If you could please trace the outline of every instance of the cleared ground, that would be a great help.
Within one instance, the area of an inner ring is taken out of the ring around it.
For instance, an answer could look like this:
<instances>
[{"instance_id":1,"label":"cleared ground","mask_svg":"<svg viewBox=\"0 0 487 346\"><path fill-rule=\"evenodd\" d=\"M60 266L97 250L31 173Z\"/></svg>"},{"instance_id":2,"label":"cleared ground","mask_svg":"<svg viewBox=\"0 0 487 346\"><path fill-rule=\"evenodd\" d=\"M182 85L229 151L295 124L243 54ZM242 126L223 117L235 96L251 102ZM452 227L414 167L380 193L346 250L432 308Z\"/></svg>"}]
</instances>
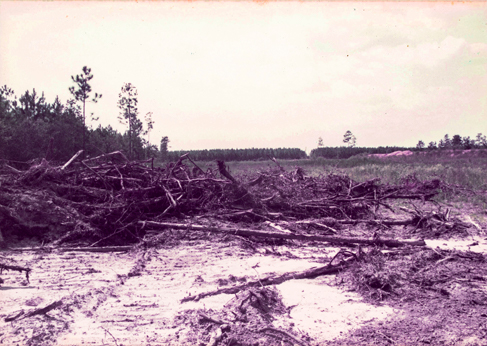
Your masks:
<instances>
[{"instance_id":1,"label":"cleared ground","mask_svg":"<svg viewBox=\"0 0 487 346\"><path fill-rule=\"evenodd\" d=\"M97 345L106 344L131 345L159 344L166 345L194 344L191 330L185 325L179 325L173 320L177 315L189 309L203 309L210 314L212 310L220 310L234 295L223 294L203 299L197 302L180 303L182 298L237 283L254 280L272 273L278 274L293 271L299 271L322 265L338 250L330 247L294 248L280 247L278 251L284 255L264 254L272 250L263 246L258 252L243 250L231 243L209 243L205 241L184 241L176 247L143 252L145 267L138 276L128 277L130 271L141 258L130 252L92 253L80 252L48 253L44 254L31 252L1 253L33 269L29 283L25 283L25 276L11 271L2 275L5 282L1 289L0 301L2 322L0 342L7 345L44 343L48 341L61 345ZM334 276L321 278L289 281L277 286L285 305L291 308L288 315L280 317L293 325L297 334L308 335L312 344L319 344L342 336L359 325L373 321L384 321L395 311L389 307L379 307L364 303L358 294L345 291L336 285ZM45 306L62 298L66 302L63 309L50 311L48 319L44 314L12 322L3 322L5 316L18 314L20 308L26 310Z\"/></svg>"}]
</instances>

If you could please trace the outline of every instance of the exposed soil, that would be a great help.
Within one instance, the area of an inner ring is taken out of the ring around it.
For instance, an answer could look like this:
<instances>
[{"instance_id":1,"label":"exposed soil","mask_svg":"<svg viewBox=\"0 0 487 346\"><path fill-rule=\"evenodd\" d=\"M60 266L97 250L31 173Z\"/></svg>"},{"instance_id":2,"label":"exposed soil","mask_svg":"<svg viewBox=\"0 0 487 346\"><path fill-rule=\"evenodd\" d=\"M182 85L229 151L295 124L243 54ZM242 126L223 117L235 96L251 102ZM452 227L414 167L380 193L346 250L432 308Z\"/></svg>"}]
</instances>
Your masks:
<instances>
[{"instance_id":1,"label":"exposed soil","mask_svg":"<svg viewBox=\"0 0 487 346\"><path fill-rule=\"evenodd\" d=\"M277 249L264 245L258 251L242 249L235 241L224 242L220 240L182 240L179 245L141 252L114 252L97 254L81 252L48 253L20 252L2 254L34 269L28 284L24 275L10 271L1 275L5 282L1 289L2 344L46 344L50 341L57 344L114 344L116 338L118 345L157 344L208 344L212 330L219 326L215 322L195 328L189 321L195 320L194 311L200 311L219 320L225 305L235 299L234 295L223 294L192 302L181 303L181 299L187 296L260 278L272 273L278 274L294 270L302 270L321 265L333 255L336 249L323 246L304 248L282 246ZM282 309L268 324L291 331L298 338L314 344L340 336L364 321L381 320L392 313L392 309L362 303L359 294L349 293L338 287L332 278L321 277L316 279L289 281L275 288L282 300L278 305ZM45 314L7 323L2 320L18 313L20 309L28 310L47 305L59 299L63 299L64 307ZM137 276L128 276L140 257L144 257L144 267Z\"/></svg>"},{"instance_id":2,"label":"exposed soil","mask_svg":"<svg viewBox=\"0 0 487 346\"><path fill-rule=\"evenodd\" d=\"M251 327L238 321L231 312L232 301L246 295L245 290L236 295L222 294L205 298L197 302L180 302L185 297L262 278L268 275L309 269L327 263L340 249L322 244L312 244L305 247L290 243L277 246L261 244L254 250L245 247L241 240L214 237L210 239L180 239L179 244L150 249L108 253L19 251L2 253L2 258L7 257L33 270L28 284L24 274L12 271L4 272L0 298L2 320L0 342L6 345L47 345L51 344L68 345L93 344L144 345L149 344L172 345L208 345L212 336L221 325L203 318L207 316L218 321L231 320L234 335L246 336L236 344L253 345L260 341L260 345L299 344L286 335L267 328L285 331L305 345L386 344L485 344L487 314L486 283L487 275L484 256L462 251L441 250L437 247L420 251L405 248L388 257L389 263L405 261L416 263L411 257L425 255L422 259L427 277L431 278L430 283L416 286L387 277L375 285L368 276L370 292L359 286L349 275L367 277L367 269L359 266L341 274L301 280L288 281L269 289L278 295L268 304L277 311L267 311L268 318ZM5 318L17 315L20 310L31 311L60 300L64 303L61 309L6 323ZM487 241L477 237L478 245L470 247L487 252ZM442 244L452 245L454 241L442 241ZM388 288L384 285L390 282L396 286ZM252 335L249 330L262 331ZM232 334L227 331L227 343ZM375 296L381 291L384 297Z\"/></svg>"}]
</instances>

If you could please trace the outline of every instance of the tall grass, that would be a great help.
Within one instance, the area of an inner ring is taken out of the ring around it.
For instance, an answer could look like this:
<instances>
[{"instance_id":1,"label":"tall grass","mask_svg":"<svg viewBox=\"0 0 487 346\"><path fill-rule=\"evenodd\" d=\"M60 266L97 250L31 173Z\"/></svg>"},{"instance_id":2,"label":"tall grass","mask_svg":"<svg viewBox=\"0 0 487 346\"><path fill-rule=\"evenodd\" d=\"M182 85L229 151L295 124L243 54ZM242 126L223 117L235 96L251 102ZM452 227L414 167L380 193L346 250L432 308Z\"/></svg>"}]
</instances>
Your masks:
<instances>
[{"instance_id":1,"label":"tall grass","mask_svg":"<svg viewBox=\"0 0 487 346\"><path fill-rule=\"evenodd\" d=\"M278 160L279 164L288 171L301 166L309 175L314 176L333 173L338 174L344 174L359 182L365 181L376 178L380 178L382 183L397 184L403 179L414 174L420 180L440 179L448 184L454 185L473 190L487 190L487 158L480 157L474 158L422 157L424 156L416 156L410 157L381 159L364 157L353 157L345 160L320 158L316 159L286 160ZM228 162L227 164L232 172L236 174L257 172L276 165L270 161L248 161L244 162Z\"/></svg>"},{"instance_id":2,"label":"tall grass","mask_svg":"<svg viewBox=\"0 0 487 346\"><path fill-rule=\"evenodd\" d=\"M413 175L422 180L440 179L448 184L472 190L487 190L487 155L479 155L474 157L442 155L414 155L406 157L395 157L384 159L362 156L355 156L348 159L327 159L323 158L288 160L276 160L284 169L291 170L301 166L307 174L313 176L326 175L331 173L347 175L354 180L360 182L380 178L382 183L391 184L399 184L402 179ZM232 175L244 174L249 176L257 175L259 171L264 171L276 166L274 162L267 160L257 161L245 161L225 162ZM196 162L205 171L209 168L217 171L216 162Z\"/></svg>"}]
</instances>

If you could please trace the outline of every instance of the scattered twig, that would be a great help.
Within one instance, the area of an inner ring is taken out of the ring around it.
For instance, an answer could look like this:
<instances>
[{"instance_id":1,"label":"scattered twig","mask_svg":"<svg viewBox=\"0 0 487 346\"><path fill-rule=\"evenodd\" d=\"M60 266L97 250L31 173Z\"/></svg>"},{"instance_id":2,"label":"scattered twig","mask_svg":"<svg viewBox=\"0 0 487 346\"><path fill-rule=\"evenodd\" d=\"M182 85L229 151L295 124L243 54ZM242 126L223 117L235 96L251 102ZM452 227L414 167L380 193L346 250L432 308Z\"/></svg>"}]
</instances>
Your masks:
<instances>
[{"instance_id":1,"label":"scattered twig","mask_svg":"<svg viewBox=\"0 0 487 346\"><path fill-rule=\"evenodd\" d=\"M204 313L200 311L199 314L202 319L202 320L206 320L214 323L217 324L221 325L226 324L231 324L231 322L218 320L211 317Z\"/></svg>"},{"instance_id":2,"label":"scattered twig","mask_svg":"<svg viewBox=\"0 0 487 346\"><path fill-rule=\"evenodd\" d=\"M111 336L114 341L116 345L117 346L118 346L117 340L116 339L111 333L111 332L102 326L101 327L102 329Z\"/></svg>"},{"instance_id":3,"label":"scattered twig","mask_svg":"<svg viewBox=\"0 0 487 346\"><path fill-rule=\"evenodd\" d=\"M283 330L271 327L267 327L260 329L259 332L263 332L267 330L279 333L284 335L295 342L303 346L308 346L309 344L303 341L298 339L289 333Z\"/></svg>"}]
</instances>

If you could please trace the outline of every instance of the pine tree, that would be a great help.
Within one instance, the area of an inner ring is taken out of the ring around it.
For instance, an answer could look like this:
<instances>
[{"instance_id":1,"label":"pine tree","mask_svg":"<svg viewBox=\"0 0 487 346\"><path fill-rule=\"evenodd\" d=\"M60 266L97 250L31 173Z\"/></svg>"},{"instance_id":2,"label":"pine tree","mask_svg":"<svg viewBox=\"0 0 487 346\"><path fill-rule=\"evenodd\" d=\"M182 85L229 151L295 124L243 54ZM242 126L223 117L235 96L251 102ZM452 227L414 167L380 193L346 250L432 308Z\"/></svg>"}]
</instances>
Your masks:
<instances>
[{"instance_id":1,"label":"pine tree","mask_svg":"<svg viewBox=\"0 0 487 346\"><path fill-rule=\"evenodd\" d=\"M483 148L487 147L487 140L486 136L481 133L478 133L475 140L475 145L479 148Z\"/></svg>"},{"instance_id":2,"label":"pine tree","mask_svg":"<svg viewBox=\"0 0 487 346\"><path fill-rule=\"evenodd\" d=\"M460 135L456 134L457 135L454 135L451 141L451 144L453 148L460 148L462 145L462 137Z\"/></svg>"},{"instance_id":3,"label":"pine tree","mask_svg":"<svg viewBox=\"0 0 487 346\"><path fill-rule=\"evenodd\" d=\"M420 139L416 146L417 149L421 150L425 147L425 143L421 140Z\"/></svg>"},{"instance_id":4,"label":"pine tree","mask_svg":"<svg viewBox=\"0 0 487 346\"><path fill-rule=\"evenodd\" d=\"M160 150L161 156L164 160L165 159L168 153L169 146L169 142L170 142L168 137L166 136L165 136L161 139L160 146Z\"/></svg>"},{"instance_id":5,"label":"pine tree","mask_svg":"<svg viewBox=\"0 0 487 346\"><path fill-rule=\"evenodd\" d=\"M355 147L356 143L356 138L349 129L344 135L344 137L343 142L347 144L349 148L350 147Z\"/></svg>"},{"instance_id":6,"label":"pine tree","mask_svg":"<svg viewBox=\"0 0 487 346\"><path fill-rule=\"evenodd\" d=\"M317 147L319 148L324 146L322 137L319 137L318 141L318 145Z\"/></svg>"},{"instance_id":7,"label":"pine tree","mask_svg":"<svg viewBox=\"0 0 487 346\"><path fill-rule=\"evenodd\" d=\"M94 77L91 73L91 69L86 66L84 66L82 70L83 72L81 75L71 76L73 82L77 83L77 89L73 86L68 89L74 97L76 101L81 101L83 105L83 112L82 116L83 124L83 139L82 146L83 152L85 149L85 139L86 125L85 116L86 100L88 100L90 96L88 95L91 93L92 89L88 82ZM95 95L91 101L95 103L102 97L102 94L95 93Z\"/></svg>"},{"instance_id":8,"label":"pine tree","mask_svg":"<svg viewBox=\"0 0 487 346\"><path fill-rule=\"evenodd\" d=\"M432 141L430 143L429 141L428 148L429 150L433 150L437 149L437 145L436 142Z\"/></svg>"},{"instance_id":9,"label":"pine tree","mask_svg":"<svg viewBox=\"0 0 487 346\"><path fill-rule=\"evenodd\" d=\"M120 114L118 118L121 123L129 126L128 134L129 140L129 150L128 154L129 158L133 158L134 145L137 139L141 139L139 137L142 132L142 122L138 118L138 107L137 109L138 101L138 93L136 87L130 83L124 83L119 94L118 106L120 110Z\"/></svg>"}]
</instances>

